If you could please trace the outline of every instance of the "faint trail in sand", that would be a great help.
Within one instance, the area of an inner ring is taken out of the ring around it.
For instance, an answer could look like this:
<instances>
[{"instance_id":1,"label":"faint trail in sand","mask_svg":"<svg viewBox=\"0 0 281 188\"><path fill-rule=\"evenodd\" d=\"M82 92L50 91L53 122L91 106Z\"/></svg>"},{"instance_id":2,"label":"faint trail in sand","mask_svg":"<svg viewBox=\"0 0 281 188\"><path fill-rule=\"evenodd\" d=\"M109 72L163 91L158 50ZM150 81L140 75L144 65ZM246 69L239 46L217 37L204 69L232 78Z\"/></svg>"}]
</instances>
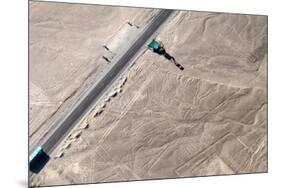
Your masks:
<instances>
[{"instance_id":1,"label":"faint trail in sand","mask_svg":"<svg viewBox=\"0 0 281 188\"><path fill-rule=\"evenodd\" d=\"M121 120L127 113L135 102L146 88L147 86L153 79L156 74L151 74L154 72L149 72L147 76L148 80L147 78L145 81L133 97L131 101L124 107L124 109L118 118L118 119L114 124L109 127L100 140L97 144L98 145L100 145L112 131L119 123ZM146 72L148 71L153 64L149 65L151 66L146 67ZM158 69L157 67L156 70Z\"/></svg>"}]
</instances>

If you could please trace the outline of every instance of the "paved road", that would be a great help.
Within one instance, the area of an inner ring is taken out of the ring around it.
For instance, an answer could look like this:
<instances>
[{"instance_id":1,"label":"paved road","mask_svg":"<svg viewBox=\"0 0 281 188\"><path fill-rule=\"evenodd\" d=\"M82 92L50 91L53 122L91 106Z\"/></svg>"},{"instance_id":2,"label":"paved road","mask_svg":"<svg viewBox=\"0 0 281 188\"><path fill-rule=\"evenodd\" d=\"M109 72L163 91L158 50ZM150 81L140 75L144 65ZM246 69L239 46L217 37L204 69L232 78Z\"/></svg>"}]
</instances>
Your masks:
<instances>
[{"instance_id":1,"label":"paved road","mask_svg":"<svg viewBox=\"0 0 281 188\"><path fill-rule=\"evenodd\" d=\"M71 109L67 114L64 114L62 118L54 122L52 127L56 127L52 132L48 133L47 137L40 143L37 145L41 145L46 153L50 154L62 140L73 127L75 124L87 111L102 95L105 91L125 68L141 48L157 29L168 17L173 11L171 10L161 10L151 21L143 30L138 37L128 48L124 53L119 55L112 63L112 67L88 90L85 94Z\"/></svg>"}]
</instances>

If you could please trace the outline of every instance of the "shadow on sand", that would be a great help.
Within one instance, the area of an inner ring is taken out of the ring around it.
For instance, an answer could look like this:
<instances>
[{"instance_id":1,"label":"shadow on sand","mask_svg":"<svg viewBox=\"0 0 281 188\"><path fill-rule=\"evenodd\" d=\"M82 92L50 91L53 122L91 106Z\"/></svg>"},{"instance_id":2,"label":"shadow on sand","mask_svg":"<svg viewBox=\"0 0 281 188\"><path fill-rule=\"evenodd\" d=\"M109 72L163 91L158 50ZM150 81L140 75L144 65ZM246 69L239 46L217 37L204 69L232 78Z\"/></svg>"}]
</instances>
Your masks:
<instances>
[{"instance_id":1,"label":"shadow on sand","mask_svg":"<svg viewBox=\"0 0 281 188\"><path fill-rule=\"evenodd\" d=\"M50 157L44 152L43 152L29 164L29 168L31 172L36 173L36 174L40 172L41 170L46 164L49 161Z\"/></svg>"},{"instance_id":2,"label":"shadow on sand","mask_svg":"<svg viewBox=\"0 0 281 188\"><path fill-rule=\"evenodd\" d=\"M180 70L184 70L184 68L181 64L177 63L174 57L169 54L170 53L165 52L164 55L165 58L175 64Z\"/></svg>"}]
</instances>

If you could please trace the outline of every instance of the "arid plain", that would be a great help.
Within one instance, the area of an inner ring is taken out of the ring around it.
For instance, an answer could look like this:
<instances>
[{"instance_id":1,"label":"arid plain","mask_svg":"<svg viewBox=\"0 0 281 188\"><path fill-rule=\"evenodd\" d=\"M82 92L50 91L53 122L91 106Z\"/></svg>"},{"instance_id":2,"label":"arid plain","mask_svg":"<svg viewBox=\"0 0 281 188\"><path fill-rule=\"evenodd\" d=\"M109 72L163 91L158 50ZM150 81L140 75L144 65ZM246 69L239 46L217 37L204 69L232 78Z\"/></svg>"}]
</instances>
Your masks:
<instances>
[{"instance_id":1,"label":"arid plain","mask_svg":"<svg viewBox=\"0 0 281 188\"><path fill-rule=\"evenodd\" d=\"M267 17L263 16L187 11L177 11L159 32L157 38L163 42L168 53L174 57L185 69L180 69L163 57L148 50L136 60L135 64L117 80L98 104L73 130L56 151L56 155L37 176L32 179L32 184L42 186L51 185L89 183L167 178L267 172ZM65 28L61 37L51 34L45 42L31 34L31 55L31 70L31 102L39 100L40 104L48 98L48 105L39 106L36 112L31 111L31 130L36 128L33 124L39 124L49 117L43 114L51 114L64 99L77 87L81 87L85 78L104 62L99 60L101 53L98 49L102 38L110 36L134 14L149 15L149 10L125 8L112 8L111 14L105 16L106 20L100 24L92 20L102 15L98 11L90 18L94 10L76 8L62 9L74 12L60 16L67 21L51 21L53 16L44 18L45 21L31 21L31 33L43 34L41 30L48 32L60 32L52 26L62 27L69 22L69 28L83 29L97 34L83 35L77 34L77 40L65 38L69 29ZM83 15L95 26L74 19L75 15ZM50 70L45 83L42 76L46 70ZM54 76L62 76L65 83L58 84L58 78ZM46 43L55 46L57 50L46 47ZM44 55L39 57L37 52L42 50ZM91 29L98 25L99 31ZM55 59L50 65L49 57ZM67 62L76 66L67 66ZM140 16L139 20L146 18ZM95 10L99 6L93 6ZM36 84L33 80L39 80ZM35 11L37 7L31 8Z\"/></svg>"},{"instance_id":2,"label":"arid plain","mask_svg":"<svg viewBox=\"0 0 281 188\"><path fill-rule=\"evenodd\" d=\"M112 48L120 41L120 36L115 35L122 32L123 35L134 29L128 26L127 22L132 21L139 26L145 23L153 14L153 9L143 9L103 6L81 5L62 3L58 3L30 1L29 34L30 68L29 98L30 102L29 109L30 114L29 123L30 148L34 147L37 141L48 132L53 120L62 113L69 109L90 85L93 84L102 72L108 66L108 62L102 59L102 55L109 53L104 50L103 45L111 44Z\"/></svg>"}]
</instances>

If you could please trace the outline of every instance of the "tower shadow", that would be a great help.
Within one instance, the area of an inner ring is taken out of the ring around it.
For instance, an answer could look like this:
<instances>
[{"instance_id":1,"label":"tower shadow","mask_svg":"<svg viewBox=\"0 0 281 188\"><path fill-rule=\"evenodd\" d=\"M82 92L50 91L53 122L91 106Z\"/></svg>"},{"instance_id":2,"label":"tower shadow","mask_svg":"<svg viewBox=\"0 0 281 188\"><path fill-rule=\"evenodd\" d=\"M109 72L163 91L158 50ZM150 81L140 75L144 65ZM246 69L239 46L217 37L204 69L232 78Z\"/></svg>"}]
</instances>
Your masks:
<instances>
[{"instance_id":1,"label":"tower shadow","mask_svg":"<svg viewBox=\"0 0 281 188\"><path fill-rule=\"evenodd\" d=\"M180 70L184 70L184 68L181 64L177 63L174 57L169 54L170 53L165 52L164 55L165 58L175 64Z\"/></svg>"}]
</instances>

